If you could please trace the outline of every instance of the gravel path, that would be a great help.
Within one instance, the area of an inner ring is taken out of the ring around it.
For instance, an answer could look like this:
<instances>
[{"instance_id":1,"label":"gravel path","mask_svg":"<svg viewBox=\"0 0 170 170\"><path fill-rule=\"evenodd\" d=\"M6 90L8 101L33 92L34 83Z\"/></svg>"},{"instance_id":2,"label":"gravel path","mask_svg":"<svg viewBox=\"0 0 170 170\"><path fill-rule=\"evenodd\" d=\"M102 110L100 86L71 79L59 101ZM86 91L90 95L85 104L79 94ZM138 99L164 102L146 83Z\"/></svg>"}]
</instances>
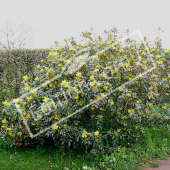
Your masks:
<instances>
[{"instance_id":1,"label":"gravel path","mask_svg":"<svg viewBox=\"0 0 170 170\"><path fill-rule=\"evenodd\" d=\"M161 160L159 161L158 161L160 165L159 167L149 167L142 170L170 170L170 160Z\"/></svg>"}]
</instances>

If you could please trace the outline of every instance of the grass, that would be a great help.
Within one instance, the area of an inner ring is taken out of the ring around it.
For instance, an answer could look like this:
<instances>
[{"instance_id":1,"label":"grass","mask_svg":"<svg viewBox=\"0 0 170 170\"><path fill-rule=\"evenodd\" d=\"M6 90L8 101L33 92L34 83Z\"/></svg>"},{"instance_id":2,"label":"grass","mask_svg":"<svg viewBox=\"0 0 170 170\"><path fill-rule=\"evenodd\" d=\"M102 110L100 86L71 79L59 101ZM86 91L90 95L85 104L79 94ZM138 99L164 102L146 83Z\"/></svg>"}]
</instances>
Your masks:
<instances>
[{"instance_id":1,"label":"grass","mask_svg":"<svg viewBox=\"0 0 170 170\"><path fill-rule=\"evenodd\" d=\"M151 162L150 165L152 167L159 167L159 162L155 161L153 162Z\"/></svg>"},{"instance_id":2,"label":"grass","mask_svg":"<svg viewBox=\"0 0 170 170\"><path fill-rule=\"evenodd\" d=\"M65 169L69 166L69 169L82 169L82 165L85 164L93 162L93 157L88 154L80 153L76 154L73 152L69 152L65 153L63 149L59 150L56 148L48 146L38 146L26 148L16 148L18 149L13 148L9 148L6 146L2 146L1 144L0 151L0 169L3 170L14 170L18 169L21 170L42 170L53 169L60 170Z\"/></svg>"},{"instance_id":3,"label":"grass","mask_svg":"<svg viewBox=\"0 0 170 170\"><path fill-rule=\"evenodd\" d=\"M139 170L143 165L148 164L149 161L157 159L163 159L167 158L170 154L170 135L168 130L160 129L150 129L150 134L151 140L144 140L134 144L130 148L119 147L111 148L110 147L111 151L109 155L104 151L101 155L93 155L92 153L81 150L77 151L71 150L58 149L57 147L47 146L33 146L25 148L21 147L16 148L10 148L0 140L0 169L3 170L17 170L15 169L24 170L62 170L66 169L73 170L82 170L86 165L94 170L98 169L103 170L107 169L110 170L123 170L128 169L135 170ZM160 165L158 163L153 161L153 162L149 164L153 167ZM146 145L146 141L151 141L151 143Z\"/></svg>"}]
</instances>

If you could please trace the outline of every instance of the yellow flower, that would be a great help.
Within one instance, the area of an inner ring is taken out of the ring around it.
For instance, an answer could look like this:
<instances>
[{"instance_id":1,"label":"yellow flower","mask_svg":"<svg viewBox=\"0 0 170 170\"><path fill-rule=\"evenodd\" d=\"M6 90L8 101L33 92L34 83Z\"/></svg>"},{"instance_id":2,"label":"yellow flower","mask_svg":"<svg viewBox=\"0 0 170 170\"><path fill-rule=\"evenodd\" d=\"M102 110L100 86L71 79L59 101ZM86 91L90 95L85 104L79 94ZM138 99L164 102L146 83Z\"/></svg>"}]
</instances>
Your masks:
<instances>
[{"instance_id":1,"label":"yellow flower","mask_svg":"<svg viewBox=\"0 0 170 170\"><path fill-rule=\"evenodd\" d=\"M5 120L4 118L2 121L3 124L6 124L7 122L6 118Z\"/></svg>"},{"instance_id":2,"label":"yellow flower","mask_svg":"<svg viewBox=\"0 0 170 170\"><path fill-rule=\"evenodd\" d=\"M107 45L111 45L111 41L109 41L108 40Z\"/></svg>"},{"instance_id":3,"label":"yellow flower","mask_svg":"<svg viewBox=\"0 0 170 170\"><path fill-rule=\"evenodd\" d=\"M69 87L69 85L68 85L66 80L63 80L61 84L61 86L65 87Z\"/></svg>"},{"instance_id":4,"label":"yellow flower","mask_svg":"<svg viewBox=\"0 0 170 170\"><path fill-rule=\"evenodd\" d=\"M103 115L98 115L98 116L101 120L103 117Z\"/></svg>"},{"instance_id":5,"label":"yellow flower","mask_svg":"<svg viewBox=\"0 0 170 170\"><path fill-rule=\"evenodd\" d=\"M31 92L32 94L36 94L37 92L37 90L32 90Z\"/></svg>"},{"instance_id":6,"label":"yellow flower","mask_svg":"<svg viewBox=\"0 0 170 170\"><path fill-rule=\"evenodd\" d=\"M40 72L44 72L44 69L41 69Z\"/></svg>"},{"instance_id":7,"label":"yellow flower","mask_svg":"<svg viewBox=\"0 0 170 170\"><path fill-rule=\"evenodd\" d=\"M18 104L20 101L20 99L18 97L17 99L14 99L12 100Z\"/></svg>"},{"instance_id":8,"label":"yellow flower","mask_svg":"<svg viewBox=\"0 0 170 170\"><path fill-rule=\"evenodd\" d=\"M162 56L158 55L157 54L156 59L160 59L161 57Z\"/></svg>"},{"instance_id":9,"label":"yellow flower","mask_svg":"<svg viewBox=\"0 0 170 170\"><path fill-rule=\"evenodd\" d=\"M50 69L47 67L44 69L47 71Z\"/></svg>"},{"instance_id":10,"label":"yellow flower","mask_svg":"<svg viewBox=\"0 0 170 170\"><path fill-rule=\"evenodd\" d=\"M99 83L95 84L98 86L96 87L101 87L101 84Z\"/></svg>"},{"instance_id":11,"label":"yellow flower","mask_svg":"<svg viewBox=\"0 0 170 170\"><path fill-rule=\"evenodd\" d=\"M37 65L38 70L40 67L40 65Z\"/></svg>"},{"instance_id":12,"label":"yellow flower","mask_svg":"<svg viewBox=\"0 0 170 170\"><path fill-rule=\"evenodd\" d=\"M71 47L69 47L69 51L72 51L75 50Z\"/></svg>"},{"instance_id":13,"label":"yellow flower","mask_svg":"<svg viewBox=\"0 0 170 170\"><path fill-rule=\"evenodd\" d=\"M86 132L88 131L84 130L83 129L82 138L86 138L88 133Z\"/></svg>"},{"instance_id":14,"label":"yellow flower","mask_svg":"<svg viewBox=\"0 0 170 170\"><path fill-rule=\"evenodd\" d=\"M33 99L33 97L31 96L29 97L27 97L28 102L31 102Z\"/></svg>"},{"instance_id":15,"label":"yellow flower","mask_svg":"<svg viewBox=\"0 0 170 170\"><path fill-rule=\"evenodd\" d=\"M133 110L134 109L128 109L128 113L131 113Z\"/></svg>"},{"instance_id":16,"label":"yellow flower","mask_svg":"<svg viewBox=\"0 0 170 170\"><path fill-rule=\"evenodd\" d=\"M123 89L123 88L120 87L119 90L121 92L125 91Z\"/></svg>"},{"instance_id":17,"label":"yellow flower","mask_svg":"<svg viewBox=\"0 0 170 170\"><path fill-rule=\"evenodd\" d=\"M59 118L57 114L54 119L59 120ZM69 115L69 114L68 113L68 115Z\"/></svg>"},{"instance_id":18,"label":"yellow flower","mask_svg":"<svg viewBox=\"0 0 170 170\"><path fill-rule=\"evenodd\" d=\"M76 76L79 78L83 77L82 76L81 72L77 72Z\"/></svg>"},{"instance_id":19,"label":"yellow flower","mask_svg":"<svg viewBox=\"0 0 170 170\"><path fill-rule=\"evenodd\" d=\"M59 65L58 63L58 67L62 67L63 65L61 62Z\"/></svg>"},{"instance_id":20,"label":"yellow flower","mask_svg":"<svg viewBox=\"0 0 170 170\"><path fill-rule=\"evenodd\" d=\"M3 125L0 127L5 128L7 127L7 125Z\"/></svg>"},{"instance_id":21,"label":"yellow flower","mask_svg":"<svg viewBox=\"0 0 170 170\"><path fill-rule=\"evenodd\" d=\"M113 96L116 96L116 93L113 93Z\"/></svg>"},{"instance_id":22,"label":"yellow flower","mask_svg":"<svg viewBox=\"0 0 170 170\"><path fill-rule=\"evenodd\" d=\"M67 41L67 38L62 39L65 41Z\"/></svg>"},{"instance_id":23,"label":"yellow flower","mask_svg":"<svg viewBox=\"0 0 170 170\"><path fill-rule=\"evenodd\" d=\"M59 126L57 125L53 125L52 129L55 130L57 130Z\"/></svg>"},{"instance_id":24,"label":"yellow flower","mask_svg":"<svg viewBox=\"0 0 170 170\"><path fill-rule=\"evenodd\" d=\"M168 108L165 106L163 106L162 109L165 110Z\"/></svg>"},{"instance_id":25,"label":"yellow flower","mask_svg":"<svg viewBox=\"0 0 170 170\"><path fill-rule=\"evenodd\" d=\"M26 81L28 81L28 79L29 79L27 75L22 77L24 78L23 79Z\"/></svg>"},{"instance_id":26,"label":"yellow flower","mask_svg":"<svg viewBox=\"0 0 170 170\"><path fill-rule=\"evenodd\" d=\"M149 90L153 90L153 87L150 87Z\"/></svg>"},{"instance_id":27,"label":"yellow flower","mask_svg":"<svg viewBox=\"0 0 170 170\"><path fill-rule=\"evenodd\" d=\"M90 77L91 82L94 78L93 76L90 76Z\"/></svg>"},{"instance_id":28,"label":"yellow flower","mask_svg":"<svg viewBox=\"0 0 170 170\"><path fill-rule=\"evenodd\" d=\"M163 62L161 61L157 61L155 62L159 65L163 64Z\"/></svg>"},{"instance_id":29,"label":"yellow flower","mask_svg":"<svg viewBox=\"0 0 170 170\"><path fill-rule=\"evenodd\" d=\"M6 99L3 103L4 106L10 107L11 105L11 103L9 101L8 103Z\"/></svg>"},{"instance_id":30,"label":"yellow flower","mask_svg":"<svg viewBox=\"0 0 170 170\"><path fill-rule=\"evenodd\" d=\"M45 63L45 62L42 58L41 63Z\"/></svg>"},{"instance_id":31,"label":"yellow flower","mask_svg":"<svg viewBox=\"0 0 170 170\"><path fill-rule=\"evenodd\" d=\"M19 109L20 107L20 105L18 104L16 104L16 108Z\"/></svg>"},{"instance_id":32,"label":"yellow flower","mask_svg":"<svg viewBox=\"0 0 170 170\"><path fill-rule=\"evenodd\" d=\"M97 73L98 71L99 73L99 69L98 69L93 70Z\"/></svg>"},{"instance_id":33,"label":"yellow flower","mask_svg":"<svg viewBox=\"0 0 170 170\"><path fill-rule=\"evenodd\" d=\"M168 118L167 114L165 117L164 115L164 119L167 120Z\"/></svg>"},{"instance_id":34,"label":"yellow flower","mask_svg":"<svg viewBox=\"0 0 170 170\"><path fill-rule=\"evenodd\" d=\"M163 52L166 54L170 52L170 49L168 49Z\"/></svg>"},{"instance_id":35,"label":"yellow flower","mask_svg":"<svg viewBox=\"0 0 170 170\"><path fill-rule=\"evenodd\" d=\"M142 102L138 100L137 99L137 104L140 104Z\"/></svg>"},{"instance_id":36,"label":"yellow flower","mask_svg":"<svg viewBox=\"0 0 170 170\"><path fill-rule=\"evenodd\" d=\"M108 90L108 86L104 85L106 86L104 86L106 90Z\"/></svg>"},{"instance_id":37,"label":"yellow flower","mask_svg":"<svg viewBox=\"0 0 170 170\"><path fill-rule=\"evenodd\" d=\"M118 70L113 70L111 71L115 74L117 71Z\"/></svg>"},{"instance_id":38,"label":"yellow flower","mask_svg":"<svg viewBox=\"0 0 170 170\"><path fill-rule=\"evenodd\" d=\"M96 54L94 57L93 55L93 60L98 60L98 56Z\"/></svg>"},{"instance_id":39,"label":"yellow flower","mask_svg":"<svg viewBox=\"0 0 170 170\"><path fill-rule=\"evenodd\" d=\"M50 68L47 72L50 74L54 74L54 70Z\"/></svg>"},{"instance_id":40,"label":"yellow flower","mask_svg":"<svg viewBox=\"0 0 170 170\"><path fill-rule=\"evenodd\" d=\"M7 128L6 130L11 131L11 128Z\"/></svg>"},{"instance_id":41,"label":"yellow flower","mask_svg":"<svg viewBox=\"0 0 170 170\"><path fill-rule=\"evenodd\" d=\"M154 104L151 103L149 103L149 107L150 107Z\"/></svg>"},{"instance_id":42,"label":"yellow flower","mask_svg":"<svg viewBox=\"0 0 170 170\"><path fill-rule=\"evenodd\" d=\"M149 115L152 117L155 115L152 113Z\"/></svg>"},{"instance_id":43,"label":"yellow flower","mask_svg":"<svg viewBox=\"0 0 170 170\"><path fill-rule=\"evenodd\" d=\"M124 64L127 69L129 66L129 65L130 64L126 63Z\"/></svg>"},{"instance_id":44,"label":"yellow flower","mask_svg":"<svg viewBox=\"0 0 170 170\"><path fill-rule=\"evenodd\" d=\"M103 93L101 93L102 98L104 96L106 95Z\"/></svg>"},{"instance_id":45,"label":"yellow flower","mask_svg":"<svg viewBox=\"0 0 170 170\"><path fill-rule=\"evenodd\" d=\"M95 82L90 82L90 86L94 87L95 86Z\"/></svg>"},{"instance_id":46,"label":"yellow flower","mask_svg":"<svg viewBox=\"0 0 170 170\"><path fill-rule=\"evenodd\" d=\"M117 133L114 129L114 134L117 135Z\"/></svg>"},{"instance_id":47,"label":"yellow flower","mask_svg":"<svg viewBox=\"0 0 170 170\"><path fill-rule=\"evenodd\" d=\"M103 73L101 73L100 76L102 78L106 78L106 75Z\"/></svg>"},{"instance_id":48,"label":"yellow flower","mask_svg":"<svg viewBox=\"0 0 170 170\"><path fill-rule=\"evenodd\" d=\"M126 94L127 97L131 97L131 94L129 93Z\"/></svg>"},{"instance_id":49,"label":"yellow flower","mask_svg":"<svg viewBox=\"0 0 170 170\"><path fill-rule=\"evenodd\" d=\"M18 132L17 135L20 136L22 135L22 132Z\"/></svg>"},{"instance_id":50,"label":"yellow flower","mask_svg":"<svg viewBox=\"0 0 170 170\"><path fill-rule=\"evenodd\" d=\"M114 103L112 100L110 103L111 107Z\"/></svg>"},{"instance_id":51,"label":"yellow flower","mask_svg":"<svg viewBox=\"0 0 170 170\"><path fill-rule=\"evenodd\" d=\"M30 88L31 87L27 86L25 87L25 91L28 91Z\"/></svg>"},{"instance_id":52,"label":"yellow flower","mask_svg":"<svg viewBox=\"0 0 170 170\"><path fill-rule=\"evenodd\" d=\"M11 137L12 135L12 131L9 131L8 133Z\"/></svg>"},{"instance_id":53,"label":"yellow flower","mask_svg":"<svg viewBox=\"0 0 170 170\"><path fill-rule=\"evenodd\" d=\"M99 135L99 131L97 131L94 133L96 137L97 136Z\"/></svg>"},{"instance_id":54,"label":"yellow flower","mask_svg":"<svg viewBox=\"0 0 170 170\"><path fill-rule=\"evenodd\" d=\"M87 137L86 133L82 133L82 137L85 138Z\"/></svg>"},{"instance_id":55,"label":"yellow flower","mask_svg":"<svg viewBox=\"0 0 170 170\"><path fill-rule=\"evenodd\" d=\"M62 49L62 45L61 45L58 47L59 51L63 50Z\"/></svg>"},{"instance_id":56,"label":"yellow flower","mask_svg":"<svg viewBox=\"0 0 170 170\"><path fill-rule=\"evenodd\" d=\"M42 117L42 115L37 115L37 119L41 119Z\"/></svg>"},{"instance_id":57,"label":"yellow flower","mask_svg":"<svg viewBox=\"0 0 170 170\"><path fill-rule=\"evenodd\" d=\"M39 78L37 77L36 76L35 81L39 81Z\"/></svg>"},{"instance_id":58,"label":"yellow flower","mask_svg":"<svg viewBox=\"0 0 170 170\"><path fill-rule=\"evenodd\" d=\"M22 119L19 115L19 120L23 120ZM30 117L29 113L27 116L30 118Z\"/></svg>"},{"instance_id":59,"label":"yellow flower","mask_svg":"<svg viewBox=\"0 0 170 170\"><path fill-rule=\"evenodd\" d=\"M121 130L122 129L117 129L118 134Z\"/></svg>"}]
</instances>

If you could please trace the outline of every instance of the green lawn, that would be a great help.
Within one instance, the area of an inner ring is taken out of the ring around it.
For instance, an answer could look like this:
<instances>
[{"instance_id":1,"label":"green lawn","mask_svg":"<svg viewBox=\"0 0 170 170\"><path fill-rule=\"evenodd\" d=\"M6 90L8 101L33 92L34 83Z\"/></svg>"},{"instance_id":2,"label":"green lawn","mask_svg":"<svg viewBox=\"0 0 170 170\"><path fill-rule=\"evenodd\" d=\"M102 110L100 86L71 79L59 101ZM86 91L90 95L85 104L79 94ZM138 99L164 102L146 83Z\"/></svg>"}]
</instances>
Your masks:
<instances>
[{"instance_id":1,"label":"green lawn","mask_svg":"<svg viewBox=\"0 0 170 170\"><path fill-rule=\"evenodd\" d=\"M57 147L47 146L40 146L38 145L33 147L21 148L10 148L6 145L4 145L1 139L0 146L0 170L17 170L15 169L24 170L45 170L49 169L58 170L63 170L68 168L70 170L82 170L85 165L86 165L94 170L98 169L103 170L107 169L108 170L122 170L129 169L134 170L141 169L141 166L149 162L152 166L152 158L155 165L155 158L162 159L167 158L170 154L170 134L168 130L160 129L156 129L152 128L154 129L150 129L150 132L147 138L135 143L134 145L128 148L120 147L110 148L110 153L108 156L106 152L104 152L100 155L94 155L91 153L79 150L79 151L68 150L60 149L55 148ZM111 157L109 155L112 153Z\"/></svg>"},{"instance_id":2,"label":"green lawn","mask_svg":"<svg viewBox=\"0 0 170 170\"><path fill-rule=\"evenodd\" d=\"M15 169L24 170L36 170L59 169L66 169L66 167L68 167L72 169L82 169L82 165L85 164L89 164L93 161L93 157L90 156L85 154L78 154L70 153L66 153L61 149L57 149L53 147L47 146L46 147L38 146L30 148L20 148L14 149L16 148L10 148L2 146L0 148L0 169L3 170L17 170Z\"/></svg>"}]
</instances>

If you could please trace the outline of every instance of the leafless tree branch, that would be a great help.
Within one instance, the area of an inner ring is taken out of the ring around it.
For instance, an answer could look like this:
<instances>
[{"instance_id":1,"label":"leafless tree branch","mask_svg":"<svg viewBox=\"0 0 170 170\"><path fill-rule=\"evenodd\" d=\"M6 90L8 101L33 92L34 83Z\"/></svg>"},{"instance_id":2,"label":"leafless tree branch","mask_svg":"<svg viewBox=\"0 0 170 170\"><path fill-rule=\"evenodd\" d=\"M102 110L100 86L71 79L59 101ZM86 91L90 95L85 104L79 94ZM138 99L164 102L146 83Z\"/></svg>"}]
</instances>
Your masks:
<instances>
[{"instance_id":1,"label":"leafless tree branch","mask_svg":"<svg viewBox=\"0 0 170 170\"><path fill-rule=\"evenodd\" d=\"M7 50L19 48L23 48L30 43L31 43L31 40L33 40L33 37L31 33L32 31L32 29L27 27L23 22L22 22L15 27L16 24L9 21L8 20L5 26L4 24L4 29L1 29L0 27L0 37L1 37L5 37L3 39L1 38L0 41L0 48L3 49Z\"/></svg>"}]
</instances>

